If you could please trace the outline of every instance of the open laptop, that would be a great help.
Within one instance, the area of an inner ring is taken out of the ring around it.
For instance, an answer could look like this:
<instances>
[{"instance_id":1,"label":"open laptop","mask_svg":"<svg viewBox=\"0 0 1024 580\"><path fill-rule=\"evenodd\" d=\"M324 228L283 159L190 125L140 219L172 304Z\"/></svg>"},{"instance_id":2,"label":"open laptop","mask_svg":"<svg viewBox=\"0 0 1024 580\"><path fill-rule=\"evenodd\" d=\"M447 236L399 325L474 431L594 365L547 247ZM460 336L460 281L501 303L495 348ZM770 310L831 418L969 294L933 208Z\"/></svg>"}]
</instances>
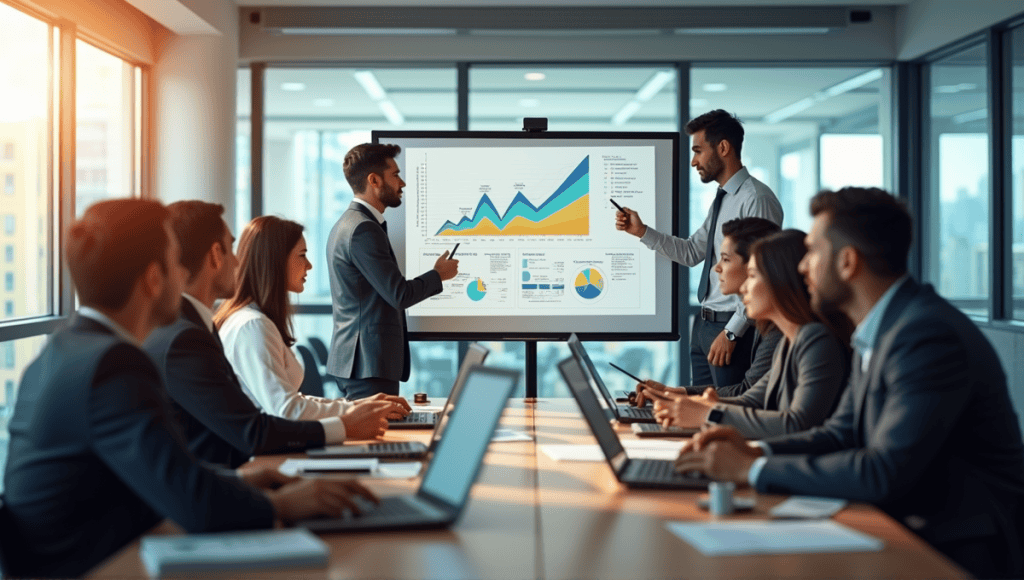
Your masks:
<instances>
[{"instance_id":1,"label":"open laptop","mask_svg":"<svg viewBox=\"0 0 1024 580\"><path fill-rule=\"evenodd\" d=\"M329 519L312 519L301 521L299 525L318 532L353 531L446 527L454 523L466 505L470 490L479 473L483 459L506 403L521 374L517 371L476 366L468 371L457 409L447 417L448 425L416 493L383 498L378 506L371 505L361 514Z\"/></svg>"},{"instance_id":2,"label":"open laptop","mask_svg":"<svg viewBox=\"0 0 1024 580\"><path fill-rule=\"evenodd\" d=\"M417 441L390 442L355 445L333 445L307 450L307 454L311 457L338 458L352 458L375 457L389 459L417 459L426 457L434 451L443 432L447 417L451 412L462 390L470 369L483 363L489 353L487 348L476 343L471 343L462 363L454 384L444 407L440 412L422 413L438 416L430 422L434 429L429 446ZM389 428L395 428L395 422L389 422Z\"/></svg>"},{"instance_id":3,"label":"open laptop","mask_svg":"<svg viewBox=\"0 0 1024 580\"><path fill-rule=\"evenodd\" d=\"M573 356L585 370L591 381L596 387L617 421L624 424L633 423L657 423L651 407L634 407L627 405L619 405L603 381L578 337L573 332L568 339L568 344Z\"/></svg>"},{"instance_id":4,"label":"open laptop","mask_svg":"<svg viewBox=\"0 0 1024 580\"><path fill-rule=\"evenodd\" d=\"M711 480L701 475L682 474L675 471L673 460L630 459L601 407L583 367L575 357L569 357L559 363L559 370L574 396L601 449L618 480L629 487L642 488L686 489L704 489Z\"/></svg>"},{"instance_id":5,"label":"open laptop","mask_svg":"<svg viewBox=\"0 0 1024 580\"><path fill-rule=\"evenodd\" d=\"M389 429L430 429L434 428L437 420L441 413L436 411L418 411L414 409L407 416L401 419L389 421ZM466 371L471 367L482 364L489 353L488 349L476 343L471 343L468 350L461 363L459 371L452 389L452 393L449 397L449 402L465 377Z\"/></svg>"}]
</instances>

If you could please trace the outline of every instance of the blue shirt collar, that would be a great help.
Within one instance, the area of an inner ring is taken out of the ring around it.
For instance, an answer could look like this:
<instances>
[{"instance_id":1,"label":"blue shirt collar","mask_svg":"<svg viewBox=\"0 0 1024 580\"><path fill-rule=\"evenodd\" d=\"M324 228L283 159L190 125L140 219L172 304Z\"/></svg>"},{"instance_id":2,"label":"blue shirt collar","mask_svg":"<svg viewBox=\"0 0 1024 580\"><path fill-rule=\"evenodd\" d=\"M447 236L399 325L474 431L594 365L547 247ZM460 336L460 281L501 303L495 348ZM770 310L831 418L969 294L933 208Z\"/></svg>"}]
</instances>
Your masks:
<instances>
[{"instance_id":1,"label":"blue shirt collar","mask_svg":"<svg viewBox=\"0 0 1024 580\"><path fill-rule=\"evenodd\" d=\"M909 275L905 274L892 284L875 304L864 319L856 328L851 337L851 342L860 354L873 349L877 341L883 316L885 312L899 288L909 279Z\"/></svg>"},{"instance_id":2,"label":"blue shirt collar","mask_svg":"<svg viewBox=\"0 0 1024 580\"><path fill-rule=\"evenodd\" d=\"M726 194L733 194L737 192L745 181L751 176L745 166L739 169L726 183L720 187L728 193Z\"/></svg>"}]
</instances>

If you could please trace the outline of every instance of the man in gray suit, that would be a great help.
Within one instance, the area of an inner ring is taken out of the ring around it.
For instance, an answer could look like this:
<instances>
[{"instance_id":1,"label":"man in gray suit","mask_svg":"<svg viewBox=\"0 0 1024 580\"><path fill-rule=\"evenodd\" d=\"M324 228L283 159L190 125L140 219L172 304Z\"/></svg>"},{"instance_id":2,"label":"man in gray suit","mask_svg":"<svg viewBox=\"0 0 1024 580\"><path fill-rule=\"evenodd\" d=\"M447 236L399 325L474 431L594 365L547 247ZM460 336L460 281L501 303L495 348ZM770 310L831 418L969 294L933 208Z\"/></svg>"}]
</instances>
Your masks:
<instances>
[{"instance_id":1,"label":"man in gray suit","mask_svg":"<svg viewBox=\"0 0 1024 580\"><path fill-rule=\"evenodd\" d=\"M408 380L410 373L410 354L404 310L442 291L442 281L455 277L458 272L458 260L448 259L448 250L439 257L431 270L409 281L403 276L387 236L387 225L383 215L386 208L400 206L404 182L399 176L399 169L394 159L401 150L398 145L362 144L351 149L346 155L343 166L346 178L353 190L355 199L333 228L327 241L327 257L332 295L334 330L326 369L338 382L342 395L351 400L381 393L399 395L399 382Z\"/></svg>"},{"instance_id":2,"label":"man in gray suit","mask_svg":"<svg viewBox=\"0 0 1024 580\"><path fill-rule=\"evenodd\" d=\"M707 430L685 446L675 466L681 471L697 469L716 479L750 484L762 492L835 497L876 504L977 577L1018 577L1024 574L1024 444L1001 364L989 341L969 319L927 285L920 285L907 275L907 255L911 240L911 217L897 199L878 189L847 188L838 192L821 192L811 202L814 224L806 242L809 251L801 264L816 309L839 306L857 326L852 339L855 352L849 385L836 412L822 427L748 444L733 428L719 427Z\"/></svg>"}]
</instances>

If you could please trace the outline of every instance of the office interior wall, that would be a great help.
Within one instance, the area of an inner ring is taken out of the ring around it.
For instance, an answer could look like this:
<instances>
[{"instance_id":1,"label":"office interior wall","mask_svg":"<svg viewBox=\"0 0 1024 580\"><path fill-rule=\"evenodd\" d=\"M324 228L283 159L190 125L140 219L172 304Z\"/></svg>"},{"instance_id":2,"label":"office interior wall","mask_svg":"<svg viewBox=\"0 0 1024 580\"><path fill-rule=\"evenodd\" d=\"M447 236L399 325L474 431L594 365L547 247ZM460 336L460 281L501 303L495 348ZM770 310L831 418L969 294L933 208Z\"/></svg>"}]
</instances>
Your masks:
<instances>
[{"instance_id":1,"label":"office interior wall","mask_svg":"<svg viewBox=\"0 0 1024 580\"><path fill-rule=\"evenodd\" d=\"M236 88L238 53L238 32L233 3L228 0L204 0L204 19L217 28L218 34L190 35L164 34L158 46L158 58L151 71L151 90L153 123L151 189L154 196L167 203L184 199L199 199L225 205L227 222L233 224L235 189Z\"/></svg>"},{"instance_id":2,"label":"office interior wall","mask_svg":"<svg viewBox=\"0 0 1024 580\"><path fill-rule=\"evenodd\" d=\"M909 60L918 58L953 41L976 33L1019 14L1021 10L1021 3L1005 0L916 0L896 9L895 36L898 42L896 60Z\"/></svg>"}]
</instances>

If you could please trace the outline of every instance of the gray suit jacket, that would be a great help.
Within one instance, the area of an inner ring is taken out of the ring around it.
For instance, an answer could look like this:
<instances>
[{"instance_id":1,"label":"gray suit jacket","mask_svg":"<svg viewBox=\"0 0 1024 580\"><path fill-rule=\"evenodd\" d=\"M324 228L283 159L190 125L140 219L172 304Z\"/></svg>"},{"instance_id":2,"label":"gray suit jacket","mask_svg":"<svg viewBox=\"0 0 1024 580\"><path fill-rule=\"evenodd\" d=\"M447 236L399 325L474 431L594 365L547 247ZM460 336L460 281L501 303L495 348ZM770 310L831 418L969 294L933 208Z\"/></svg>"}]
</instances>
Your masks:
<instances>
[{"instance_id":1,"label":"gray suit jacket","mask_svg":"<svg viewBox=\"0 0 1024 580\"><path fill-rule=\"evenodd\" d=\"M326 369L332 375L344 378L377 378L406 381L410 374L409 346L406 334L405 309L443 291L439 273L431 270L409 281L403 276L391 247L386 233L369 210L359 203L353 202L333 227L327 242L327 258L332 296L334 329Z\"/></svg>"},{"instance_id":2,"label":"gray suit jacket","mask_svg":"<svg viewBox=\"0 0 1024 580\"><path fill-rule=\"evenodd\" d=\"M740 396L723 398L717 408L723 411L721 424L735 426L745 437L758 439L802 431L822 424L834 411L846 384L850 364L850 354L840 340L823 324L815 322L801 326L792 345L785 337L779 342L774 354L771 370L749 390Z\"/></svg>"},{"instance_id":3,"label":"gray suit jacket","mask_svg":"<svg viewBox=\"0 0 1024 580\"><path fill-rule=\"evenodd\" d=\"M866 372L860 372L860 357L854 357L851 381L835 413L819 428L766 441L773 452L756 481L759 492L829 496L874 503L972 572L983 576L1024 575L1024 445L1000 361L987 339L967 317L928 287L910 280L898 290L883 316L879 337Z\"/></svg>"}]
</instances>

